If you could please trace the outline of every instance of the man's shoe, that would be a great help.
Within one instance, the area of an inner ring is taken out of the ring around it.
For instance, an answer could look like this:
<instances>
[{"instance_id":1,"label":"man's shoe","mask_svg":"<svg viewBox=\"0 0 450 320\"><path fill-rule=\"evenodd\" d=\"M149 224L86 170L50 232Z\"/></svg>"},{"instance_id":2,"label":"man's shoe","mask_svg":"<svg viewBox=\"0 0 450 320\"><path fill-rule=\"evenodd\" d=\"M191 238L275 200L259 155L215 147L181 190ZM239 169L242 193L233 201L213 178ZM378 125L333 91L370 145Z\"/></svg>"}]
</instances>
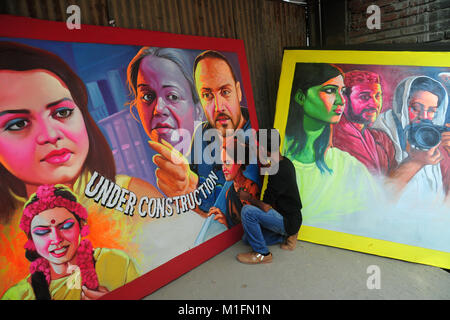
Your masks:
<instances>
[{"instance_id":1,"label":"man's shoe","mask_svg":"<svg viewBox=\"0 0 450 320\"><path fill-rule=\"evenodd\" d=\"M285 250L289 250L291 251L295 249L297 242L298 233L295 234L288 237L287 238L283 244L280 245L281 249Z\"/></svg>"},{"instance_id":2,"label":"man's shoe","mask_svg":"<svg viewBox=\"0 0 450 320\"><path fill-rule=\"evenodd\" d=\"M241 262L242 263L251 264L255 264L268 263L272 262L272 255L270 252L269 254L265 256L259 253L255 252L251 252L247 253L242 253L237 255L237 260Z\"/></svg>"}]
</instances>

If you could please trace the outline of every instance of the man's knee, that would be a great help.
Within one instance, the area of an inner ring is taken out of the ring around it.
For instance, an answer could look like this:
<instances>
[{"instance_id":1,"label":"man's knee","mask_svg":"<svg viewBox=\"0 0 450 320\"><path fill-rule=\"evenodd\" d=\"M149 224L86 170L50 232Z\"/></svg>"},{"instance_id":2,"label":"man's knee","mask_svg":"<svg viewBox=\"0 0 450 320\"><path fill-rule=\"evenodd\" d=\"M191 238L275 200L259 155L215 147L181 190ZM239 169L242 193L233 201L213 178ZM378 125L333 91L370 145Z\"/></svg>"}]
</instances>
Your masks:
<instances>
[{"instance_id":1,"label":"man's knee","mask_svg":"<svg viewBox=\"0 0 450 320\"><path fill-rule=\"evenodd\" d=\"M246 220L251 219L254 215L256 207L252 205L247 204L243 206L241 210L241 218L242 220Z\"/></svg>"}]
</instances>

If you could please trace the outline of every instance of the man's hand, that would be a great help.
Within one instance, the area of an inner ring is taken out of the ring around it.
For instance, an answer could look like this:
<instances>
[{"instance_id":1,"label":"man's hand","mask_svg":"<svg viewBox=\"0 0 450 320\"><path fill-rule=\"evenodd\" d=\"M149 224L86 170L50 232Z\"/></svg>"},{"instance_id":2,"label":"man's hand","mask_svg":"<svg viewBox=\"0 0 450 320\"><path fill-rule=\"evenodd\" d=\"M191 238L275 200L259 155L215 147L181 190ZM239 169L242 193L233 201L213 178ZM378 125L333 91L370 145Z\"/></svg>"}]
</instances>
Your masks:
<instances>
[{"instance_id":1,"label":"man's hand","mask_svg":"<svg viewBox=\"0 0 450 320\"><path fill-rule=\"evenodd\" d=\"M248 192L243 190L239 190L238 194L240 198L241 201L249 201L252 197L252 195Z\"/></svg>"},{"instance_id":2,"label":"man's hand","mask_svg":"<svg viewBox=\"0 0 450 320\"><path fill-rule=\"evenodd\" d=\"M238 193L241 201L246 201L255 206L259 208L265 212L268 212L271 208L272 210L272 206L259 200L255 198L248 192L240 189Z\"/></svg>"},{"instance_id":3,"label":"man's hand","mask_svg":"<svg viewBox=\"0 0 450 320\"><path fill-rule=\"evenodd\" d=\"M223 224L228 228L228 226L225 215L223 213L220 209L215 207L211 207L209 210L208 215L208 217L214 214L215 215L214 220L215 220Z\"/></svg>"},{"instance_id":4,"label":"man's hand","mask_svg":"<svg viewBox=\"0 0 450 320\"><path fill-rule=\"evenodd\" d=\"M268 212L271 208L272 210L272 206L266 203L262 202L261 201L260 210L261 208L264 212Z\"/></svg>"},{"instance_id":5,"label":"man's hand","mask_svg":"<svg viewBox=\"0 0 450 320\"><path fill-rule=\"evenodd\" d=\"M172 197L190 193L197 187L198 177L195 173L190 170L189 164L186 158L168 142L161 140L161 143L153 141L149 141L150 147L155 150L158 154L153 157L153 161L158 167L155 172L158 186L163 193L168 197Z\"/></svg>"},{"instance_id":6,"label":"man's hand","mask_svg":"<svg viewBox=\"0 0 450 320\"><path fill-rule=\"evenodd\" d=\"M443 157L438 148L440 144L436 145L435 147L431 148L428 150L420 150L413 148L412 149L409 143L408 142L406 149L408 153L410 160L411 161L415 162L421 165L422 167L426 165L434 165L439 163L443 158Z\"/></svg>"}]
</instances>

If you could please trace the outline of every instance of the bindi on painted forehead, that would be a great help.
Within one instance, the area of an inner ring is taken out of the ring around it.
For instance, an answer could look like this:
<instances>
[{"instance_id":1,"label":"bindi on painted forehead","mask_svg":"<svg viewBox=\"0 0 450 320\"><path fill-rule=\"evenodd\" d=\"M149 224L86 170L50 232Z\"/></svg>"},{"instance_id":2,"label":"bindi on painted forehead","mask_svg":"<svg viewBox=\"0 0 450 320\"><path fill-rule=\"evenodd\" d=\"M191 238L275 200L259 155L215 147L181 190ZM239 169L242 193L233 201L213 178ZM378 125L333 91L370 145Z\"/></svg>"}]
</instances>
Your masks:
<instances>
[{"instance_id":1,"label":"bindi on painted forehead","mask_svg":"<svg viewBox=\"0 0 450 320\"><path fill-rule=\"evenodd\" d=\"M48 227L52 225L59 225L63 223L68 220L75 219L75 216L69 211L65 208L59 207L54 208L43 211L37 215L33 218L31 223L31 227L34 228L38 226L44 227Z\"/></svg>"}]
</instances>

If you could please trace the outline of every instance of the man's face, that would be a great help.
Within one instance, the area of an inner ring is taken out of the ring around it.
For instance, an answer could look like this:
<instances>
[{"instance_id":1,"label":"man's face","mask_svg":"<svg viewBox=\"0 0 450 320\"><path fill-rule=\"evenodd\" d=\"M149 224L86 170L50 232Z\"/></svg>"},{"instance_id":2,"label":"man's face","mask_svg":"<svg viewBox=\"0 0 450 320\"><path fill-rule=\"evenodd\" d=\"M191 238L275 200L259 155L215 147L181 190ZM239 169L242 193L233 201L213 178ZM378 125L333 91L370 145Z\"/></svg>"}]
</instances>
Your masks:
<instances>
[{"instance_id":1,"label":"man's face","mask_svg":"<svg viewBox=\"0 0 450 320\"><path fill-rule=\"evenodd\" d=\"M234 80L230 69L226 62L217 58L205 58L198 63L195 73L195 83L201 103L207 118L211 126L219 130L224 137L227 129L235 130L241 128L245 122L241 113L240 104L242 98L242 94L239 82Z\"/></svg>"},{"instance_id":2,"label":"man's face","mask_svg":"<svg viewBox=\"0 0 450 320\"><path fill-rule=\"evenodd\" d=\"M352 122L369 125L373 124L380 112L382 107L382 93L380 84L376 83L368 83L366 84L359 84L351 87L351 92L349 98L350 100L347 108L345 113L348 119Z\"/></svg>"}]
</instances>

